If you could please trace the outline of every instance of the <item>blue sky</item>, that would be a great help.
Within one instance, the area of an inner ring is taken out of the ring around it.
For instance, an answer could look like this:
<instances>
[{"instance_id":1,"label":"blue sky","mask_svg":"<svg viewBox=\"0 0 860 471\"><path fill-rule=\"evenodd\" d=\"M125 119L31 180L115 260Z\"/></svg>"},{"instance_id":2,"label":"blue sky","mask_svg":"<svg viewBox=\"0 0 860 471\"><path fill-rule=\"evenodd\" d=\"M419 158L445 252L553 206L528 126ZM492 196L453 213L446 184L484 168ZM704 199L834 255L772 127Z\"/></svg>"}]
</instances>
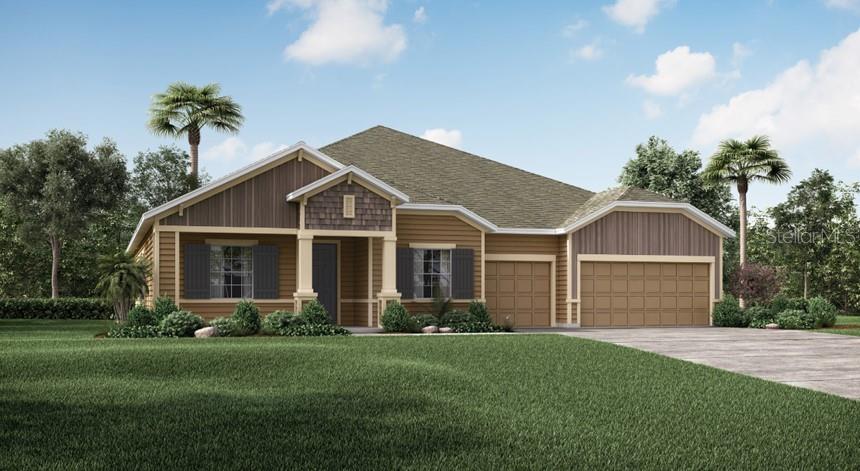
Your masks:
<instances>
[{"instance_id":1,"label":"blue sky","mask_svg":"<svg viewBox=\"0 0 860 471\"><path fill-rule=\"evenodd\" d=\"M192 2L0 2L0 85L3 107L0 117L0 148L37 138L53 127L84 131L94 141L106 136L116 140L128 158L140 151L173 141L149 134L145 127L150 97L177 79L197 84L215 82L243 105L246 123L238 137L204 132L202 166L215 177L280 147L302 140L316 147L377 124L428 136L490 158L597 191L613 185L621 167L633 154L634 146L656 133L677 148L697 149L707 158L720 138L767 132L801 179L818 165L851 182L860 177L860 0L695 2L690 0L606 0L591 2L452 2L405 0L266 0L235 2L204 1ZM753 202L760 206L780 201L787 188L752 188Z\"/></svg>"}]
</instances>

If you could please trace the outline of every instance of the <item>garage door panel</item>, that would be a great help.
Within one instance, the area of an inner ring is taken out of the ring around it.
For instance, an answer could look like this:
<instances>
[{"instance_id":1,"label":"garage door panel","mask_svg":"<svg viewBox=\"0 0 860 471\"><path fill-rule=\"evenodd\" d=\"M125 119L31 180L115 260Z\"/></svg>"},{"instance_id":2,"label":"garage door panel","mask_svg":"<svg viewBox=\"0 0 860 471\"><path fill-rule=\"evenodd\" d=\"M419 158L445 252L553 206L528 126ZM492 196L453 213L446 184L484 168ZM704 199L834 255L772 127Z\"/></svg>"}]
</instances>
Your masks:
<instances>
[{"instance_id":1,"label":"garage door panel","mask_svg":"<svg viewBox=\"0 0 860 471\"><path fill-rule=\"evenodd\" d=\"M693 305L693 296L677 296L677 305L678 309L692 309Z\"/></svg>"},{"instance_id":2,"label":"garage door panel","mask_svg":"<svg viewBox=\"0 0 860 471\"><path fill-rule=\"evenodd\" d=\"M636 309L641 310L645 308L645 298L642 296L629 296L628 299L629 306L628 304L629 309Z\"/></svg>"},{"instance_id":3,"label":"garage door panel","mask_svg":"<svg viewBox=\"0 0 860 471\"><path fill-rule=\"evenodd\" d=\"M644 280L645 292L648 293L660 293L660 279L647 278Z\"/></svg>"},{"instance_id":4,"label":"garage door panel","mask_svg":"<svg viewBox=\"0 0 860 471\"><path fill-rule=\"evenodd\" d=\"M533 280L533 290L536 295L541 294L539 295L549 294L551 289L551 284L549 279L543 279L537 278Z\"/></svg>"},{"instance_id":5,"label":"garage door panel","mask_svg":"<svg viewBox=\"0 0 860 471\"><path fill-rule=\"evenodd\" d=\"M518 277L516 281L516 291L518 294L529 293L533 292L533 284L531 278L520 278Z\"/></svg>"},{"instance_id":6,"label":"garage door panel","mask_svg":"<svg viewBox=\"0 0 860 471\"><path fill-rule=\"evenodd\" d=\"M628 325L628 315L627 311L622 311L620 312L613 312L610 321L613 326L619 327L623 327Z\"/></svg>"},{"instance_id":7,"label":"garage door panel","mask_svg":"<svg viewBox=\"0 0 860 471\"><path fill-rule=\"evenodd\" d=\"M679 309L677 312L677 325L687 326L692 325L692 309Z\"/></svg>"},{"instance_id":8,"label":"garage door panel","mask_svg":"<svg viewBox=\"0 0 860 471\"><path fill-rule=\"evenodd\" d=\"M583 296L581 299L581 304L582 304L581 308L584 310L590 310L594 308L594 300L595 298L591 296Z\"/></svg>"},{"instance_id":9,"label":"garage door panel","mask_svg":"<svg viewBox=\"0 0 860 471\"><path fill-rule=\"evenodd\" d=\"M533 265L530 263L516 263L516 276L532 276L533 272Z\"/></svg>"},{"instance_id":10,"label":"garage door panel","mask_svg":"<svg viewBox=\"0 0 860 471\"><path fill-rule=\"evenodd\" d=\"M630 293L640 294L645 292L644 284L645 286L645 280L641 279L629 279L628 282L628 289Z\"/></svg>"},{"instance_id":11,"label":"garage door panel","mask_svg":"<svg viewBox=\"0 0 860 471\"><path fill-rule=\"evenodd\" d=\"M697 264L693 266L693 276L698 277L709 277L709 266L704 264Z\"/></svg>"},{"instance_id":12,"label":"garage door panel","mask_svg":"<svg viewBox=\"0 0 860 471\"><path fill-rule=\"evenodd\" d=\"M503 276L515 276L516 272L515 270L516 265L512 262L498 262L498 275Z\"/></svg>"},{"instance_id":13,"label":"garage door panel","mask_svg":"<svg viewBox=\"0 0 860 471\"><path fill-rule=\"evenodd\" d=\"M650 326L660 326L660 310L645 310L645 325Z\"/></svg>"},{"instance_id":14,"label":"garage door panel","mask_svg":"<svg viewBox=\"0 0 860 471\"><path fill-rule=\"evenodd\" d=\"M613 296L612 299L612 308L615 310L622 310L626 312L628 308L628 298L625 296Z\"/></svg>"},{"instance_id":15,"label":"garage door panel","mask_svg":"<svg viewBox=\"0 0 860 471\"><path fill-rule=\"evenodd\" d=\"M607 294L611 292L611 279L602 278L600 279L594 279L594 290L595 294Z\"/></svg>"},{"instance_id":16,"label":"garage door panel","mask_svg":"<svg viewBox=\"0 0 860 471\"><path fill-rule=\"evenodd\" d=\"M514 326L523 327L545 327L551 325L551 264L547 262L486 262L487 304L497 322L504 322L506 318L513 322ZM591 290L590 280L583 280L581 287ZM583 307L593 302L583 296Z\"/></svg>"},{"instance_id":17,"label":"garage door panel","mask_svg":"<svg viewBox=\"0 0 860 471\"><path fill-rule=\"evenodd\" d=\"M666 309L660 311L660 325L667 326L677 325L677 318L675 310L664 310Z\"/></svg>"},{"instance_id":18,"label":"garage door panel","mask_svg":"<svg viewBox=\"0 0 860 471\"><path fill-rule=\"evenodd\" d=\"M546 311L548 312L551 306L550 298L543 296L535 296L532 300L532 304L535 311Z\"/></svg>"},{"instance_id":19,"label":"garage door panel","mask_svg":"<svg viewBox=\"0 0 860 471\"><path fill-rule=\"evenodd\" d=\"M597 276L609 276L611 273L611 263L594 263L594 274Z\"/></svg>"},{"instance_id":20,"label":"garage door panel","mask_svg":"<svg viewBox=\"0 0 860 471\"><path fill-rule=\"evenodd\" d=\"M640 309L632 309L628 311L627 320L629 326L644 326L644 321L645 311Z\"/></svg>"}]
</instances>

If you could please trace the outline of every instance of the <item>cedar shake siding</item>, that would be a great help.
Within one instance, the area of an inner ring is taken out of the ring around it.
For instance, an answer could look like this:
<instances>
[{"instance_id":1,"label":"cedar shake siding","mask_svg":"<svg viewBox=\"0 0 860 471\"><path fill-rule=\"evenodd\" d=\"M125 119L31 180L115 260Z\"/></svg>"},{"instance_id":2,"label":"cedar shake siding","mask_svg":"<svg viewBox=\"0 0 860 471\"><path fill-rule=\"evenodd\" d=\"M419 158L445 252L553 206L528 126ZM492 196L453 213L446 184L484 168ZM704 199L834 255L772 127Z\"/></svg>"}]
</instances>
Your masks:
<instances>
[{"instance_id":1,"label":"cedar shake siding","mask_svg":"<svg viewBox=\"0 0 860 471\"><path fill-rule=\"evenodd\" d=\"M305 221L307 229L336 230L356 230L387 231L391 230L392 222L392 210L390 201L354 182L350 183L344 181L308 198L307 204L305 208ZM347 194L355 197L355 213L353 218L344 218L344 198Z\"/></svg>"},{"instance_id":2,"label":"cedar shake siding","mask_svg":"<svg viewBox=\"0 0 860 471\"><path fill-rule=\"evenodd\" d=\"M577 254L659 255L674 256L713 256L715 260L714 295L720 297L721 268L720 237L693 220L680 213L615 211L572 234L573 261L572 268L572 291L575 297L577 290Z\"/></svg>"},{"instance_id":3,"label":"cedar shake siding","mask_svg":"<svg viewBox=\"0 0 860 471\"><path fill-rule=\"evenodd\" d=\"M297 228L299 216L298 203L286 203L286 195L295 190L325 176L328 172L306 159L300 161L293 159L286 162L183 209L181 215L177 212L162 219L163 225L234 227L256 227Z\"/></svg>"}]
</instances>

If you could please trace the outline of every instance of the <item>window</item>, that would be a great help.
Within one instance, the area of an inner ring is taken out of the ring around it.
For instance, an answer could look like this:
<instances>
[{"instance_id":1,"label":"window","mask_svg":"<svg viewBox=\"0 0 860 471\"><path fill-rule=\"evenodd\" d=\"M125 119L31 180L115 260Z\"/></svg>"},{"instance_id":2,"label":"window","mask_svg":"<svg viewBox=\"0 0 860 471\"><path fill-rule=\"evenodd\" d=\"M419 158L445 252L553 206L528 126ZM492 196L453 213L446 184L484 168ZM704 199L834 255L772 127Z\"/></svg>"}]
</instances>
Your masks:
<instances>
[{"instance_id":1,"label":"window","mask_svg":"<svg viewBox=\"0 0 860 471\"><path fill-rule=\"evenodd\" d=\"M210 256L210 298L253 298L253 265L252 246L224 246L212 245Z\"/></svg>"},{"instance_id":2,"label":"window","mask_svg":"<svg viewBox=\"0 0 860 471\"><path fill-rule=\"evenodd\" d=\"M451 249L414 249L413 254L414 298L432 299L436 294L446 298L451 298Z\"/></svg>"},{"instance_id":3,"label":"window","mask_svg":"<svg viewBox=\"0 0 860 471\"><path fill-rule=\"evenodd\" d=\"M350 219L355 217L355 195L343 195L343 217L346 218L350 218Z\"/></svg>"}]
</instances>

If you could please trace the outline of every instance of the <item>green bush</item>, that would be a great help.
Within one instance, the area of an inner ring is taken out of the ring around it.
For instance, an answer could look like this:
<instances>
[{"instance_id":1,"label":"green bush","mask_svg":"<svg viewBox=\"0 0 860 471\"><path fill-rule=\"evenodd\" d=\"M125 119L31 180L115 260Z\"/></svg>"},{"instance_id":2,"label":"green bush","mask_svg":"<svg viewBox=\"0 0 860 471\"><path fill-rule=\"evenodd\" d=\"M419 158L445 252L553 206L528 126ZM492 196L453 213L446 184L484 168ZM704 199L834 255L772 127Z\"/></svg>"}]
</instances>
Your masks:
<instances>
[{"instance_id":1,"label":"green bush","mask_svg":"<svg viewBox=\"0 0 860 471\"><path fill-rule=\"evenodd\" d=\"M193 336L195 331L201 328L204 324L204 320L199 316L187 311L176 311L167 315L161 322L159 326L162 332L165 336L180 337L188 337Z\"/></svg>"},{"instance_id":2,"label":"green bush","mask_svg":"<svg viewBox=\"0 0 860 471\"><path fill-rule=\"evenodd\" d=\"M163 337L164 335L160 328L154 325L132 325L126 324L119 326L115 326L110 329L107 334L107 338L152 338Z\"/></svg>"},{"instance_id":3,"label":"green bush","mask_svg":"<svg viewBox=\"0 0 860 471\"><path fill-rule=\"evenodd\" d=\"M794 298L788 297L782 294L779 294L773 298L770 304L770 308L773 316L775 317L780 313L787 310L796 310L807 311L807 300L803 298Z\"/></svg>"},{"instance_id":4,"label":"green bush","mask_svg":"<svg viewBox=\"0 0 860 471\"><path fill-rule=\"evenodd\" d=\"M808 313L812 316L814 325L816 328L827 327L831 327L835 324L837 316L837 310L834 305L824 298L819 296L809 299L807 307Z\"/></svg>"},{"instance_id":5,"label":"green bush","mask_svg":"<svg viewBox=\"0 0 860 471\"><path fill-rule=\"evenodd\" d=\"M113 308L104 299L78 298L59 298L55 299L35 298L9 298L0 300L0 319L111 319L113 315Z\"/></svg>"},{"instance_id":6,"label":"green bush","mask_svg":"<svg viewBox=\"0 0 860 471\"><path fill-rule=\"evenodd\" d=\"M245 331L241 328L233 317L219 317L209 322L209 326L215 327L217 330L217 337L236 337L245 335Z\"/></svg>"},{"instance_id":7,"label":"green bush","mask_svg":"<svg viewBox=\"0 0 860 471\"><path fill-rule=\"evenodd\" d=\"M474 321L479 322L492 323L492 320L489 314L487 309L486 304L478 301L471 301L468 307L468 311Z\"/></svg>"},{"instance_id":8,"label":"green bush","mask_svg":"<svg viewBox=\"0 0 860 471\"><path fill-rule=\"evenodd\" d=\"M301 319L298 315L292 312L279 310L271 313L264 318L262 322L261 329L262 333L269 335L275 335L280 334L281 330L301 323Z\"/></svg>"},{"instance_id":9,"label":"green bush","mask_svg":"<svg viewBox=\"0 0 860 471\"><path fill-rule=\"evenodd\" d=\"M327 324L302 324L294 325L281 330L281 334L287 336L346 336L351 335L350 331L342 327L325 323Z\"/></svg>"},{"instance_id":10,"label":"green bush","mask_svg":"<svg viewBox=\"0 0 860 471\"><path fill-rule=\"evenodd\" d=\"M128 316L127 325L134 326L156 326L158 322L153 311L140 304L136 305L129 311Z\"/></svg>"},{"instance_id":11,"label":"green bush","mask_svg":"<svg viewBox=\"0 0 860 471\"><path fill-rule=\"evenodd\" d=\"M473 333L496 332L506 331L504 327L489 322L477 321L473 321L471 322L466 322L455 324L452 328L454 332L461 333Z\"/></svg>"},{"instance_id":12,"label":"green bush","mask_svg":"<svg viewBox=\"0 0 860 471\"><path fill-rule=\"evenodd\" d=\"M164 296L155 297L153 310L158 323L160 323L170 314L180 310L171 298Z\"/></svg>"},{"instance_id":13,"label":"green bush","mask_svg":"<svg viewBox=\"0 0 860 471\"><path fill-rule=\"evenodd\" d=\"M325 308L317 299L313 299L304 306L300 314L303 323L310 324L329 324L329 314Z\"/></svg>"},{"instance_id":14,"label":"green bush","mask_svg":"<svg viewBox=\"0 0 860 471\"><path fill-rule=\"evenodd\" d=\"M444 314L440 319L440 327L454 327L458 324L476 322L471 313L455 309Z\"/></svg>"},{"instance_id":15,"label":"green bush","mask_svg":"<svg viewBox=\"0 0 860 471\"><path fill-rule=\"evenodd\" d=\"M438 326L439 322L438 318L432 314L418 314L413 316L413 322L415 326L419 329L429 326Z\"/></svg>"},{"instance_id":16,"label":"green bush","mask_svg":"<svg viewBox=\"0 0 860 471\"><path fill-rule=\"evenodd\" d=\"M774 322L774 317L770 309L764 306L758 305L747 308L744 312L744 314L749 323L749 327L756 328L763 328L768 324Z\"/></svg>"},{"instance_id":17,"label":"green bush","mask_svg":"<svg viewBox=\"0 0 860 471\"><path fill-rule=\"evenodd\" d=\"M807 323L804 319L804 311L797 309L787 309L776 316L776 323L779 325L780 329L804 329L809 328Z\"/></svg>"},{"instance_id":18,"label":"green bush","mask_svg":"<svg viewBox=\"0 0 860 471\"><path fill-rule=\"evenodd\" d=\"M721 327L747 327L749 322L740 307L736 298L730 294L726 294L722 300L715 307L713 313L713 325Z\"/></svg>"},{"instance_id":19,"label":"green bush","mask_svg":"<svg viewBox=\"0 0 860 471\"><path fill-rule=\"evenodd\" d=\"M417 330L417 325L405 307L400 303L395 301L388 304L383 312L380 321L385 332L413 332Z\"/></svg>"},{"instance_id":20,"label":"green bush","mask_svg":"<svg viewBox=\"0 0 860 471\"><path fill-rule=\"evenodd\" d=\"M248 300L242 300L237 305L232 315L232 319L238 331L237 335L252 335L257 333L260 329L260 315L259 310L253 302Z\"/></svg>"}]
</instances>

